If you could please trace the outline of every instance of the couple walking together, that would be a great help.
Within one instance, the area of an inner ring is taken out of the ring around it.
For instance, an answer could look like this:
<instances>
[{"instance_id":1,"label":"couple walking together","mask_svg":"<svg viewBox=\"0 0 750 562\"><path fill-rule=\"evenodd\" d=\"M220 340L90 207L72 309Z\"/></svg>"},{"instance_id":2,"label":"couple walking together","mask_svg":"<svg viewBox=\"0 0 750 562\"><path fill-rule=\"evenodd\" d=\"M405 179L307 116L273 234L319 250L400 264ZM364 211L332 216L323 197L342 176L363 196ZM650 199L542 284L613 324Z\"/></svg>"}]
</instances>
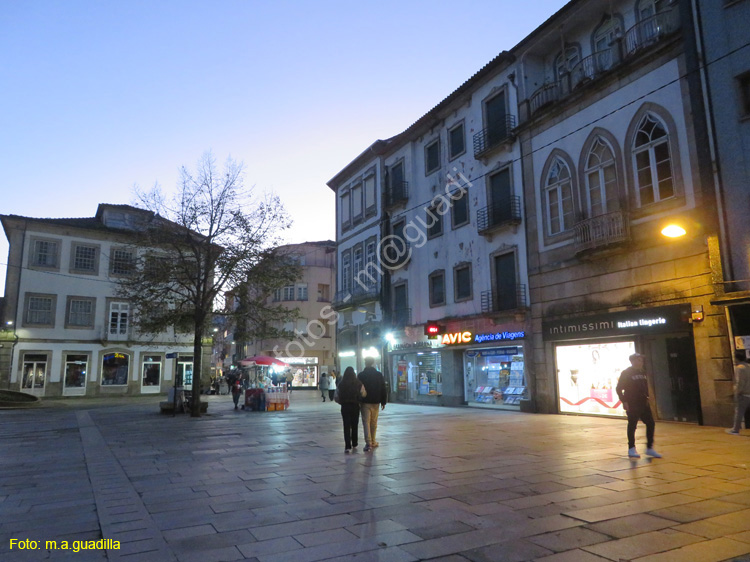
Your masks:
<instances>
[{"instance_id":1,"label":"couple walking together","mask_svg":"<svg viewBox=\"0 0 750 562\"><path fill-rule=\"evenodd\" d=\"M379 445L376 439L377 426L379 413L378 407L383 410L387 402L387 390L383 374L374 368L374 358L366 358L365 363L365 369L357 375L352 367L347 367L336 391L337 401L341 406L341 413L343 421L345 448L345 453L350 453L352 449L358 447L358 422L361 414L366 445L363 451L367 452Z\"/></svg>"}]
</instances>

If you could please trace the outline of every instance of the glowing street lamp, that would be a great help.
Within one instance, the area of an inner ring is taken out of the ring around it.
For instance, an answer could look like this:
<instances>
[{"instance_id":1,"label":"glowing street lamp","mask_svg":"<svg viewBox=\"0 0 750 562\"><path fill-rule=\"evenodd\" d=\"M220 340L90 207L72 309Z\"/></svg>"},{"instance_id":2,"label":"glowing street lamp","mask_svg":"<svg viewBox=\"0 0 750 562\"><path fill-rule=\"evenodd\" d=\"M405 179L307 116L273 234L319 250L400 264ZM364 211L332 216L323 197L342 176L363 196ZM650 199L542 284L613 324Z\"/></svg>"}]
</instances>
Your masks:
<instances>
[{"instance_id":1,"label":"glowing street lamp","mask_svg":"<svg viewBox=\"0 0 750 562\"><path fill-rule=\"evenodd\" d=\"M682 227L676 224L669 224L661 230L661 234L667 237L672 238L677 238L686 235L686 230Z\"/></svg>"}]
</instances>

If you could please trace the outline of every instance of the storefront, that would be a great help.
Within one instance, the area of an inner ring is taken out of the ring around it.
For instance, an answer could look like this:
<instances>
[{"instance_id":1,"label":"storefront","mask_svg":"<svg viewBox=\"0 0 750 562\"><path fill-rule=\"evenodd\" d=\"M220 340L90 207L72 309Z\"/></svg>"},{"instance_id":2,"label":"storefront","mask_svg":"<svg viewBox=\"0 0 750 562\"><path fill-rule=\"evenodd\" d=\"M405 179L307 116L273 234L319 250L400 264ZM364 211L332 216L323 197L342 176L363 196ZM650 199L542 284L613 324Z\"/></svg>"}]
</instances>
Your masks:
<instances>
[{"instance_id":1,"label":"storefront","mask_svg":"<svg viewBox=\"0 0 750 562\"><path fill-rule=\"evenodd\" d=\"M690 306L685 304L542 322L546 350L552 353L560 413L612 416L625 416L624 411L615 390L621 371L630 365L629 356L636 352L646 355L645 367L655 413L658 419L701 423L701 413L697 371L693 341Z\"/></svg>"},{"instance_id":2,"label":"storefront","mask_svg":"<svg viewBox=\"0 0 750 562\"><path fill-rule=\"evenodd\" d=\"M317 388L319 377L319 359L316 357L294 357L288 358L280 357L279 359L289 364L293 377L292 388Z\"/></svg>"},{"instance_id":3,"label":"storefront","mask_svg":"<svg viewBox=\"0 0 750 562\"><path fill-rule=\"evenodd\" d=\"M443 396L443 364L441 351L435 348L432 341L400 343L393 344L390 356L392 380L390 382L391 389L396 391L397 401L408 402L438 404L438 397Z\"/></svg>"}]
</instances>

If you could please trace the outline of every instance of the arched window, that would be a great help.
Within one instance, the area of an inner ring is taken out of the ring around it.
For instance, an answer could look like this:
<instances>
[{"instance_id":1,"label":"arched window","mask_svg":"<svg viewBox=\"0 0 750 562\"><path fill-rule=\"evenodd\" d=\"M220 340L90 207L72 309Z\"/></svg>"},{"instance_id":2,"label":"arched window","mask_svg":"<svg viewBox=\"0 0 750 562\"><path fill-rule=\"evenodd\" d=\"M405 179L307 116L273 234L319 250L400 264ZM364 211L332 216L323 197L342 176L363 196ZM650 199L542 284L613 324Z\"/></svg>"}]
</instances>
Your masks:
<instances>
[{"instance_id":1,"label":"arched window","mask_svg":"<svg viewBox=\"0 0 750 562\"><path fill-rule=\"evenodd\" d=\"M581 58L579 48L575 46L567 46L564 52L560 52L555 59L555 70L557 79L560 79L564 75L570 72L574 66L580 62Z\"/></svg>"},{"instance_id":2,"label":"arched window","mask_svg":"<svg viewBox=\"0 0 750 562\"><path fill-rule=\"evenodd\" d=\"M618 207L617 190L618 185L615 159L613 151L609 144L598 136L592 145L585 163L586 202L589 218L615 211Z\"/></svg>"},{"instance_id":3,"label":"arched window","mask_svg":"<svg viewBox=\"0 0 750 562\"><path fill-rule=\"evenodd\" d=\"M558 156L549 168L544 185L545 198L548 220L548 235L555 235L572 228L574 219L574 207L572 193L571 173L568 167L562 159Z\"/></svg>"},{"instance_id":4,"label":"arched window","mask_svg":"<svg viewBox=\"0 0 750 562\"><path fill-rule=\"evenodd\" d=\"M636 131L632 149L636 188L639 206L644 206L670 198L675 195L672 161L669 143L669 138L665 125L651 113L647 113L641 120Z\"/></svg>"}]
</instances>

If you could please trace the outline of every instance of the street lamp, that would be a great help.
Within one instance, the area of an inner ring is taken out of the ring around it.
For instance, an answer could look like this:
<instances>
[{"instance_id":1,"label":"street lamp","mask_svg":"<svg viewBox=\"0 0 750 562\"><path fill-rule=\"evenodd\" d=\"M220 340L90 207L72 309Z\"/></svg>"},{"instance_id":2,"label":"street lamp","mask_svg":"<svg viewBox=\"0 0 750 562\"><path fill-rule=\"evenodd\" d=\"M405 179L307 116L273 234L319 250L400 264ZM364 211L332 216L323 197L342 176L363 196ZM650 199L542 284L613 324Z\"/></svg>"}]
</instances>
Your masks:
<instances>
[{"instance_id":1,"label":"street lamp","mask_svg":"<svg viewBox=\"0 0 750 562\"><path fill-rule=\"evenodd\" d=\"M677 238L685 235L686 231L683 227L677 224L670 224L661 229L661 234L667 237L672 238Z\"/></svg>"}]
</instances>

